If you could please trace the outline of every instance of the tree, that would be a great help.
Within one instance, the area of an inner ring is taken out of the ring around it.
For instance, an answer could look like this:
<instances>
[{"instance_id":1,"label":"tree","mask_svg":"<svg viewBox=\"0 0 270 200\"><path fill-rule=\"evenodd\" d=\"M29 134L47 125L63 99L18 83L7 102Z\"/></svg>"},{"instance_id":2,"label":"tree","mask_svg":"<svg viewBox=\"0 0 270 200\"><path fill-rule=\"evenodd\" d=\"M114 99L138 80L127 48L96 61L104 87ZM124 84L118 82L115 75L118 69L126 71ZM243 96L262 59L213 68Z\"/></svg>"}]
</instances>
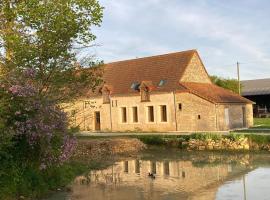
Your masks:
<instances>
[{"instance_id":1,"label":"tree","mask_svg":"<svg viewBox=\"0 0 270 200\"><path fill-rule=\"evenodd\" d=\"M235 79L228 79L216 76L210 76L211 79L214 84L216 84L216 85L229 90L233 91L234 93L238 93L238 81Z\"/></svg>"},{"instance_id":2,"label":"tree","mask_svg":"<svg viewBox=\"0 0 270 200\"><path fill-rule=\"evenodd\" d=\"M0 116L0 162L1 160L1 152L7 151L12 154L12 159L16 158L22 166L26 164L43 169L47 166L58 164L68 159L75 143L73 137L69 135L67 129L68 121L66 116L59 106L62 103L75 99L87 90L94 90L101 82L102 71L99 64L103 64L89 59L87 64L91 68L85 69L77 64L75 48L88 48L96 38L91 31L91 27L100 25L102 18L103 9L96 0L0 0Z\"/></svg>"},{"instance_id":3,"label":"tree","mask_svg":"<svg viewBox=\"0 0 270 200\"><path fill-rule=\"evenodd\" d=\"M76 65L76 55L74 49L78 47L83 48L90 46L96 37L90 31L92 26L99 26L101 22L103 7L100 6L97 0L0 0L0 47L2 50L0 54L0 65L3 76L14 69L23 71L28 68L35 68L37 75L35 80L39 83L38 87L39 93L52 99L58 102L62 102L72 99L81 95L81 88L86 88L93 89L101 82L100 75L94 67L90 70L84 70L83 73L77 73L80 65ZM97 66L92 61L84 64Z\"/></svg>"}]
</instances>

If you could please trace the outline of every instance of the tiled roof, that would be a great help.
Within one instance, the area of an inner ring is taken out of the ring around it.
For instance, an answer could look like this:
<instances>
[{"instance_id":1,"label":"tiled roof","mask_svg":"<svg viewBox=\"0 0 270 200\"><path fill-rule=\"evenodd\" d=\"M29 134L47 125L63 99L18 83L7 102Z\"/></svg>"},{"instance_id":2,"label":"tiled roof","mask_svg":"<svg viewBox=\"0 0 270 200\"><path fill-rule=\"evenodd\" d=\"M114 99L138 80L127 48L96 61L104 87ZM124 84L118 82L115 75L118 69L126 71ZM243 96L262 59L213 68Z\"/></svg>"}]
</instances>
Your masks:
<instances>
[{"instance_id":1,"label":"tiled roof","mask_svg":"<svg viewBox=\"0 0 270 200\"><path fill-rule=\"evenodd\" d=\"M270 79L258 79L256 80L251 80L241 81L242 87L242 95L244 96L261 95L270 95Z\"/></svg>"},{"instance_id":2,"label":"tiled roof","mask_svg":"<svg viewBox=\"0 0 270 200\"><path fill-rule=\"evenodd\" d=\"M220 87L213 84L203 83L198 83L184 82L179 83L182 85L188 90L196 95L206 99L212 102L217 103L253 103L253 102L231 91Z\"/></svg>"},{"instance_id":3,"label":"tiled roof","mask_svg":"<svg viewBox=\"0 0 270 200\"><path fill-rule=\"evenodd\" d=\"M140 83L150 81L155 86L154 91L173 91L179 89L179 85L178 83L185 70L194 54L197 50L190 50L181 52L162 55L142 58L135 59L110 63L105 65L104 80L107 85L112 85L114 89L113 88L112 94L136 93L137 91L131 88L132 83L136 82ZM165 80L166 82L162 87L158 87L158 85L161 80Z\"/></svg>"},{"instance_id":4,"label":"tiled roof","mask_svg":"<svg viewBox=\"0 0 270 200\"><path fill-rule=\"evenodd\" d=\"M150 92L174 92L178 91L183 92L190 92L196 94L196 95L215 103L252 103L252 102L236 94L212 84L201 83L179 82L194 54L198 54L196 50L186 51L155 56L122 61L110 63L105 65L103 78L105 87L110 88L110 95L139 95L139 86L143 84L148 86L150 88ZM160 87L159 84L162 79L163 81ZM91 97L94 93L89 94ZM98 91L102 91L100 87ZM96 95L100 95L100 93L96 93Z\"/></svg>"}]
</instances>

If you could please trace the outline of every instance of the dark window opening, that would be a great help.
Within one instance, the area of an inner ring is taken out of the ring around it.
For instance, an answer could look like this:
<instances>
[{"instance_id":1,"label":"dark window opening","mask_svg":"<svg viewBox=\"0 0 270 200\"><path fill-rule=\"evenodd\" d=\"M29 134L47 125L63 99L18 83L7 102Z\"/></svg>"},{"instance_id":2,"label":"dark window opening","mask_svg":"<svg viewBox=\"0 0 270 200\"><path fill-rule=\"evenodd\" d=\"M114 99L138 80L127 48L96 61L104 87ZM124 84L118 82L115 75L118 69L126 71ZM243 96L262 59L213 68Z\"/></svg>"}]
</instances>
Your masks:
<instances>
[{"instance_id":1,"label":"dark window opening","mask_svg":"<svg viewBox=\"0 0 270 200\"><path fill-rule=\"evenodd\" d=\"M185 178L186 175L184 171L182 171L182 178Z\"/></svg>"},{"instance_id":2,"label":"dark window opening","mask_svg":"<svg viewBox=\"0 0 270 200\"><path fill-rule=\"evenodd\" d=\"M138 160L136 160L135 167L135 173L139 174L140 172L140 161Z\"/></svg>"},{"instance_id":3,"label":"dark window opening","mask_svg":"<svg viewBox=\"0 0 270 200\"><path fill-rule=\"evenodd\" d=\"M122 107L121 109L122 115L122 123L126 123L127 121L127 111L126 107Z\"/></svg>"},{"instance_id":4,"label":"dark window opening","mask_svg":"<svg viewBox=\"0 0 270 200\"><path fill-rule=\"evenodd\" d=\"M180 102L178 105L178 110L181 111L182 111L182 104Z\"/></svg>"},{"instance_id":5,"label":"dark window opening","mask_svg":"<svg viewBox=\"0 0 270 200\"><path fill-rule=\"evenodd\" d=\"M160 105L161 118L161 122L167 122L167 109L166 105L162 105L161 107Z\"/></svg>"},{"instance_id":6,"label":"dark window opening","mask_svg":"<svg viewBox=\"0 0 270 200\"><path fill-rule=\"evenodd\" d=\"M148 106L148 121L150 122L154 122L154 107L152 106Z\"/></svg>"},{"instance_id":7,"label":"dark window opening","mask_svg":"<svg viewBox=\"0 0 270 200\"><path fill-rule=\"evenodd\" d=\"M198 115L198 119L201 119L201 115Z\"/></svg>"},{"instance_id":8,"label":"dark window opening","mask_svg":"<svg viewBox=\"0 0 270 200\"><path fill-rule=\"evenodd\" d=\"M128 173L129 169L128 171L128 161L125 161L124 164L124 172L127 173Z\"/></svg>"},{"instance_id":9,"label":"dark window opening","mask_svg":"<svg viewBox=\"0 0 270 200\"><path fill-rule=\"evenodd\" d=\"M152 174L156 174L156 162L151 162L151 172Z\"/></svg>"},{"instance_id":10,"label":"dark window opening","mask_svg":"<svg viewBox=\"0 0 270 200\"><path fill-rule=\"evenodd\" d=\"M169 162L167 161L165 162L164 163L164 174L166 175L170 175Z\"/></svg>"},{"instance_id":11,"label":"dark window opening","mask_svg":"<svg viewBox=\"0 0 270 200\"><path fill-rule=\"evenodd\" d=\"M132 108L133 112L133 122L136 123L138 122L138 108L136 107L134 107Z\"/></svg>"}]
</instances>

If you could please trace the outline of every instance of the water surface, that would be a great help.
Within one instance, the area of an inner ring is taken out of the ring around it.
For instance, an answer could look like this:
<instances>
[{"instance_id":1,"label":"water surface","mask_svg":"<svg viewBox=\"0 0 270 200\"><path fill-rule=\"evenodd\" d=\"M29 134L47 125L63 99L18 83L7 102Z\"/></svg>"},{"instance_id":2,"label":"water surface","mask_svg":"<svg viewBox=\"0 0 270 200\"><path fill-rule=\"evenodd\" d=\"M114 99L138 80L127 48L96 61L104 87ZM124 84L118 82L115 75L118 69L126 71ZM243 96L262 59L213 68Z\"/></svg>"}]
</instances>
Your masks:
<instances>
[{"instance_id":1,"label":"water surface","mask_svg":"<svg viewBox=\"0 0 270 200\"><path fill-rule=\"evenodd\" d=\"M143 152L136 157L126 158L116 162L105 169L93 170L82 176L77 177L72 185L72 191L68 193L58 193L52 196L49 200L59 199L82 200L90 199L97 200L140 200L145 199L150 200L166 200L183 199L206 200L216 199L220 200L243 199L270 199L270 156L266 153L232 153L210 152L189 152L172 149L153 148ZM149 177L149 172L156 177Z\"/></svg>"}]
</instances>

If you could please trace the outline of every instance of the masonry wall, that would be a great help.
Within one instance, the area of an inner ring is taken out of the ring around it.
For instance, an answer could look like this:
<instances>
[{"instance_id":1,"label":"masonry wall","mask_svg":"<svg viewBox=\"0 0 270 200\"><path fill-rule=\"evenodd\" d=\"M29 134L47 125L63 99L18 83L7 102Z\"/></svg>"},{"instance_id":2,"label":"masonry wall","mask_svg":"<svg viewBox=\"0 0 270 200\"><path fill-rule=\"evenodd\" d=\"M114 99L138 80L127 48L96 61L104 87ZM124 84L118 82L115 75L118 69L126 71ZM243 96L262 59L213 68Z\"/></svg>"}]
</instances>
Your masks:
<instances>
[{"instance_id":1,"label":"masonry wall","mask_svg":"<svg viewBox=\"0 0 270 200\"><path fill-rule=\"evenodd\" d=\"M150 102L141 102L141 98L139 95L129 96L119 96L111 98L111 104L103 104L103 100L101 97L86 99L82 99L76 102L71 105L67 106L66 111L68 112L72 125L79 126L81 130L93 131L96 130L95 123L95 112L100 112L100 129L103 131L150 131L154 132L181 131L185 132L202 131L222 131L237 128L242 128L244 120L243 117L243 106L245 109L245 119L246 127L249 127L253 125L253 119L252 104L230 104L216 105L193 94L189 93L164 93L162 94L151 94L150 98ZM166 105L167 111L167 122L161 122L161 113L160 106L162 105ZM154 107L154 122L149 122L147 110L149 105ZM137 107L138 111L138 122L133 122L133 118L132 107ZM122 107L127 108L127 122L123 123L121 111ZM226 123L225 110L228 109L229 123ZM175 116L177 120L175 122Z\"/></svg>"},{"instance_id":2,"label":"masonry wall","mask_svg":"<svg viewBox=\"0 0 270 200\"><path fill-rule=\"evenodd\" d=\"M141 102L141 96L128 96L112 97L111 102L112 100L112 106L111 110L112 116L112 122L113 126L112 129L116 131L140 130L147 131L175 131L176 125L175 126L174 106L173 93L166 93L162 94L150 94L150 102ZM167 122L161 122L160 111L160 105L166 105L167 111ZM149 122L148 117L148 106L154 106L154 122ZM122 122L121 113L121 108L126 106L127 110L127 122L125 123ZM136 106L138 110L138 123L133 122L132 107Z\"/></svg>"},{"instance_id":3,"label":"masonry wall","mask_svg":"<svg viewBox=\"0 0 270 200\"><path fill-rule=\"evenodd\" d=\"M216 110L215 104L214 104L199 97L195 95L188 93L178 93L179 94L176 94L177 112L176 110L177 117L177 121L178 131L217 131ZM181 104L182 109L179 109L179 104Z\"/></svg>"},{"instance_id":4,"label":"masonry wall","mask_svg":"<svg viewBox=\"0 0 270 200\"><path fill-rule=\"evenodd\" d=\"M218 105L217 108L218 122L218 126L219 130L228 130L232 129L239 128L251 127L253 124L253 109L252 104L224 104L222 105ZM226 123L226 121L226 108L228 111L228 118ZM243 112L243 107L245 110L245 112Z\"/></svg>"},{"instance_id":5,"label":"masonry wall","mask_svg":"<svg viewBox=\"0 0 270 200\"><path fill-rule=\"evenodd\" d=\"M183 76L180 81L185 82L192 82L207 83L211 83L211 81L203 65L203 64L199 58L200 57L196 54L194 54L189 64L186 69L185 74L184 72Z\"/></svg>"}]
</instances>

